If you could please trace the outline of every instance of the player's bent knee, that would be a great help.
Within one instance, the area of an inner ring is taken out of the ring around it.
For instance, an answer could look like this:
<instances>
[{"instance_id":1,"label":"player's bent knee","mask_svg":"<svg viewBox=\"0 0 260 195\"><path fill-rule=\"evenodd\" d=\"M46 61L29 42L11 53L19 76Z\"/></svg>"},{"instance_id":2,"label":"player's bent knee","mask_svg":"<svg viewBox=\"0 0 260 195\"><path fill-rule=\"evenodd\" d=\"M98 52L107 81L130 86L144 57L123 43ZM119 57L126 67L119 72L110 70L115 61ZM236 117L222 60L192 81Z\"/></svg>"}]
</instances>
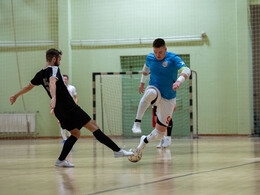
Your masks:
<instances>
[{"instance_id":1,"label":"player's bent knee","mask_svg":"<svg viewBox=\"0 0 260 195\"><path fill-rule=\"evenodd\" d=\"M79 139L81 132L80 134L80 130L76 129L74 129L70 131L70 134L77 138L78 139Z\"/></svg>"},{"instance_id":2,"label":"player's bent knee","mask_svg":"<svg viewBox=\"0 0 260 195\"><path fill-rule=\"evenodd\" d=\"M157 98L157 94L158 95L156 90L152 88L150 88L146 90L143 97L145 101L151 102Z\"/></svg>"}]
</instances>

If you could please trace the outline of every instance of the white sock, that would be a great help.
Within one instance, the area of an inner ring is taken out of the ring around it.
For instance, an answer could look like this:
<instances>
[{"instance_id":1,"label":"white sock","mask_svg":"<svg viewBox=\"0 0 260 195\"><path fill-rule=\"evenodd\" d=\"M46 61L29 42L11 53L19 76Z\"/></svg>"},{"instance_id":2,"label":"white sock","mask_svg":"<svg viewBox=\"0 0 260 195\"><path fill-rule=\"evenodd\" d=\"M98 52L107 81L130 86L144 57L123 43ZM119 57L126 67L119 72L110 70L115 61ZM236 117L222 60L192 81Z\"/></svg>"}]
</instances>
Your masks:
<instances>
[{"instance_id":1,"label":"white sock","mask_svg":"<svg viewBox=\"0 0 260 195\"><path fill-rule=\"evenodd\" d=\"M158 130L156 128L147 136L147 140L148 142L156 140L160 140L164 137L165 133L166 132L162 132Z\"/></svg>"},{"instance_id":2,"label":"white sock","mask_svg":"<svg viewBox=\"0 0 260 195\"><path fill-rule=\"evenodd\" d=\"M142 143L141 141L137 147L137 149L141 150L141 151L145 148L146 144L143 140Z\"/></svg>"},{"instance_id":3,"label":"white sock","mask_svg":"<svg viewBox=\"0 0 260 195\"><path fill-rule=\"evenodd\" d=\"M157 93L155 89L147 89L144 93L144 94L140 102L139 103L138 109L136 117L136 119L141 120L145 112L150 105L153 100L156 99L157 95Z\"/></svg>"},{"instance_id":4,"label":"white sock","mask_svg":"<svg viewBox=\"0 0 260 195\"><path fill-rule=\"evenodd\" d=\"M137 113L136 118L136 119L141 120L142 120L142 118L146 110L147 110L151 103L146 101L144 98L142 98L139 104Z\"/></svg>"},{"instance_id":5,"label":"white sock","mask_svg":"<svg viewBox=\"0 0 260 195\"><path fill-rule=\"evenodd\" d=\"M67 140L66 132L67 131L61 128L60 129L62 138L64 139L62 140Z\"/></svg>"}]
</instances>

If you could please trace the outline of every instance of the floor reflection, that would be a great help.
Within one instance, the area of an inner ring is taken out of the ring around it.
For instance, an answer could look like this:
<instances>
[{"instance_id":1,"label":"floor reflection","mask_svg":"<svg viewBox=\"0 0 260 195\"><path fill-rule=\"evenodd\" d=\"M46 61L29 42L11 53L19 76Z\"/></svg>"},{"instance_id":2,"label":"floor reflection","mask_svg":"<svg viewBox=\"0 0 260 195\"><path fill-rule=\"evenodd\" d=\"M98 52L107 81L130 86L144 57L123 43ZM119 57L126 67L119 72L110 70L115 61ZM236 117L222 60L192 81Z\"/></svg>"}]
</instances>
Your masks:
<instances>
[{"instance_id":1,"label":"floor reflection","mask_svg":"<svg viewBox=\"0 0 260 195\"><path fill-rule=\"evenodd\" d=\"M166 162L171 160L171 150L167 148L159 148L161 149L157 149L157 161L159 162L163 162L167 161Z\"/></svg>"},{"instance_id":2,"label":"floor reflection","mask_svg":"<svg viewBox=\"0 0 260 195\"><path fill-rule=\"evenodd\" d=\"M60 195L69 194L77 194L76 180L74 174L74 172L75 168L68 168L60 167L56 167L57 183L58 187L58 191ZM71 162L72 162L72 152L70 152L67 158L68 161Z\"/></svg>"}]
</instances>

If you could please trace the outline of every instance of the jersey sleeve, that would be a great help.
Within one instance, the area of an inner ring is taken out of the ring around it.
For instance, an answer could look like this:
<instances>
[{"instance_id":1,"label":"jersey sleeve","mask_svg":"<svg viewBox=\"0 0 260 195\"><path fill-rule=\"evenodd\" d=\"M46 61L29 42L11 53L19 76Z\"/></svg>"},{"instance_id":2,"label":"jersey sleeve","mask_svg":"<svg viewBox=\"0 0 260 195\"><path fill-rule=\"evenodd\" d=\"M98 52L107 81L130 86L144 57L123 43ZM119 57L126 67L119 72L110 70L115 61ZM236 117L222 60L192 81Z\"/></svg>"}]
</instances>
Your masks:
<instances>
[{"instance_id":1,"label":"jersey sleeve","mask_svg":"<svg viewBox=\"0 0 260 195\"><path fill-rule=\"evenodd\" d=\"M53 77L57 79L58 80L59 80L58 75L59 71L60 72L58 67L56 66L52 66L52 71L50 77Z\"/></svg>"},{"instance_id":2,"label":"jersey sleeve","mask_svg":"<svg viewBox=\"0 0 260 195\"><path fill-rule=\"evenodd\" d=\"M31 84L37 86L42 84L40 74L40 72L38 72L31 81Z\"/></svg>"},{"instance_id":3,"label":"jersey sleeve","mask_svg":"<svg viewBox=\"0 0 260 195\"><path fill-rule=\"evenodd\" d=\"M151 52L150 54L148 54L146 58L146 62L145 64L150 70L150 64L152 56Z\"/></svg>"}]
</instances>

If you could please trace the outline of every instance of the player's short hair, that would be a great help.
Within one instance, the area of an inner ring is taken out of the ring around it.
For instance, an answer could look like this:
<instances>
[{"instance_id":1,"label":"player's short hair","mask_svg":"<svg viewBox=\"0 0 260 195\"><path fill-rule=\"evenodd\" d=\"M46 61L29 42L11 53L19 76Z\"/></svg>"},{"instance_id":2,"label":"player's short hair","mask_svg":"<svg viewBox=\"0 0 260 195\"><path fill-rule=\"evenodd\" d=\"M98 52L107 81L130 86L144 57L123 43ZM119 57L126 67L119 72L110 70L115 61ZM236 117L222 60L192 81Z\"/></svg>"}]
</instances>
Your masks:
<instances>
[{"instance_id":1,"label":"player's short hair","mask_svg":"<svg viewBox=\"0 0 260 195\"><path fill-rule=\"evenodd\" d=\"M163 39L159 38L158 38L154 40L153 45L154 48L159 48L163 46L165 46L165 41Z\"/></svg>"},{"instance_id":2,"label":"player's short hair","mask_svg":"<svg viewBox=\"0 0 260 195\"><path fill-rule=\"evenodd\" d=\"M51 62L51 60L54 56L57 60L60 54L61 55L62 55L62 51L60 49L60 51L56 49L52 48L46 51L46 61Z\"/></svg>"},{"instance_id":3,"label":"player's short hair","mask_svg":"<svg viewBox=\"0 0 260 195\"><path fill-rule=\"evenodd\" d=\"M67 77L69 80L69 76L65 74L63 74L63 77Z\"/></svg>"}]
</instances>

